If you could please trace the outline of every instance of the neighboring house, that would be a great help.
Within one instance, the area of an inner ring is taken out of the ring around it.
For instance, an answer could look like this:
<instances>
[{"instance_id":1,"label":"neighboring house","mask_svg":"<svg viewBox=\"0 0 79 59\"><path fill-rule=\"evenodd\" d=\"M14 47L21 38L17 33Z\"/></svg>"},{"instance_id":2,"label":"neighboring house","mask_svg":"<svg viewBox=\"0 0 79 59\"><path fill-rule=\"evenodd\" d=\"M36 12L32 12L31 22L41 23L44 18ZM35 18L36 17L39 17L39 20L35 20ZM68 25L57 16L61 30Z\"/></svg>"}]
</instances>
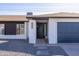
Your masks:
<instances>
[{"instance_id":1,"label":"neighboring house","mask_svg":"<svg viewBox=\"0 0 79 59\"><path fill-rule=\"evenodd\" d=\"M42 42L43 41L47 43L47 44L51 44L64 43L79 43L79 14L77 13L71 13L62 12L58 13L49 14L41 15L30 15L26 16L22 15L6 15L0 16L0 39L25 39L27 40L28 38L29 42L29 43L33 43L34 44L38 43L38 41Z\"/></svg>"}]
</instances>

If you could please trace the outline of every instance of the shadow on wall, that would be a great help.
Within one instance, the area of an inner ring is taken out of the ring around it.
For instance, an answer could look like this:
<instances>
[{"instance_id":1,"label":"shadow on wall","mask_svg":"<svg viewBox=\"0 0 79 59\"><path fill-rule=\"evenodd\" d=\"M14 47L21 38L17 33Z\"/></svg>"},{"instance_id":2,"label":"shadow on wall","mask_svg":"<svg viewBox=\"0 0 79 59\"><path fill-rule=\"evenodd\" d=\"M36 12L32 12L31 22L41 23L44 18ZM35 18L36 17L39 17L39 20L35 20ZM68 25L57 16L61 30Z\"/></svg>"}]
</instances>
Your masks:
<instances>
[{"instance_id":1,"label":"shadow on wall","mask_svg":"<svg viewBox=\"0 0 79 59\"><path fill-rule=\"evenodd\" d=\"M27 44L29 43L25 40L21 40L17 39L18 40L14 39L15 40L11 39L12 40L8 39L10 40L0 40L0 50L2 51L6 51L19 52L28 53L32 55L43 56L48 56L57 55L61 55L68 56L68 54L59 46L35 46L32 44ZM2 43L1 44L1 42L2 42Z\"/></svg>"}]
</instances>

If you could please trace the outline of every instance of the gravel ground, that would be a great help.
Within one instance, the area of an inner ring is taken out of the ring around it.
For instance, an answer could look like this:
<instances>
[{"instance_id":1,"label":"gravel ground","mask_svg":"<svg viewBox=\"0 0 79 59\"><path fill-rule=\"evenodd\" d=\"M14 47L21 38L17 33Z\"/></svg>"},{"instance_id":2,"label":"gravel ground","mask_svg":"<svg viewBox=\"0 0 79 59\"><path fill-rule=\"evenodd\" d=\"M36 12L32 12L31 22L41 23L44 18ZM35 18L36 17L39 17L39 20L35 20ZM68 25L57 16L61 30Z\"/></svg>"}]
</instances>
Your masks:
<instances>
[{"instance_id":1,"label":"gravel ground","mask_svg":"<svg viewBox=\"0 0 79 59\"><path fill-rule=\"evenodd\" d=\"M29 46L26 40L14 40L16 39L12 40L13 39L9 40L0 40L0 56L31 56L31 54L27 52L29 52L30 51L27 51L27 47L29 50L30 46L30 44Z\"/></svg>"}]
</instances>

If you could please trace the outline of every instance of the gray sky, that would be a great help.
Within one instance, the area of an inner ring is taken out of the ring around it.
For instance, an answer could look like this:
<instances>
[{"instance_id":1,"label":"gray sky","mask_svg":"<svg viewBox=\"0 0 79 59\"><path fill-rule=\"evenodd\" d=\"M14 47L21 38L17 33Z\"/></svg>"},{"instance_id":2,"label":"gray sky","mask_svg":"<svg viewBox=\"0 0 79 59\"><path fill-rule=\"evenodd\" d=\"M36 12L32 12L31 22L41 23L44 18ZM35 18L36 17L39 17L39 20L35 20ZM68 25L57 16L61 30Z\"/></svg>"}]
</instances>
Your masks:
<instances>
[{"instance_id":1,"label":"gray sky","mask_svg":"<svg viewBox=\"0 0 79 59\"><path fill-rule=\"evenodd\" d=\"M23 3L0 3L0 15L1 15L5 14L3 15L7 14L26 14L26 12L33 12L35 14L41 14L45 13L49 13L53 12L51 13L56 12L79 12L79 4L74 3L76 4L73 4L69 3L71 4L67 3L62 3L64 4L57 3L59 4L55 3L25 3L27 4Z\"/></svg>"}]
</instances>

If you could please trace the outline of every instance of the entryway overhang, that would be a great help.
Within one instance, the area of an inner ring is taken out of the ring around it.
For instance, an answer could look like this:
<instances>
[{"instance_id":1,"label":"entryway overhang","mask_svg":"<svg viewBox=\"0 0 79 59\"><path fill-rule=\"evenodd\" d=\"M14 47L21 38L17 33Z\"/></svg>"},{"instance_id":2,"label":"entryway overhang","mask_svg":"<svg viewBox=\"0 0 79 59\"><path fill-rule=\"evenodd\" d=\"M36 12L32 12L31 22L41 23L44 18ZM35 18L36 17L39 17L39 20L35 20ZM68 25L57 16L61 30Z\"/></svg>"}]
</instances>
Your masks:
<instances>
[{"instance_id":1,"label":"entryway overhang","mask_svg":"<svg viewBox=\"0 0 79 59\"><path fill-rule=\"evenodd\" d=\"M53 14L47 14L47 15L36 15L36 16L28 16L26 18L29 18L29 20L30 22L29 23L31 24L31 21L33 21L35 25L34 26L34 31L32 30L33 32L32 33L29 33L29 35L31 37L30 34L32 34L34 38L34 40L30 40L35 42L31 42L35 44L36 43L36 22L37 20L46 20L47 19L48 20L48 40L49 40L49 44L57 44L58 43L58 30L57 27L59 25L58 22L68 22L69 23L69 22L77 22L78 23L79 22L79 13L64 13L65 12L55 13L55 14L53 13ZM59 27L61 27L60 25ZM33 39L33 38L30 38ZM69 25L69 26L71 26ZM60 24L61 25L61 24ZM77 28L77 27L76 27ZM60 29L60 28L59 28ZM35 33L35 34L34 34ZM60 34L59 34L60 35ZM35 41L34 40L35 40Z\"/></svg>"}]
</instances>

